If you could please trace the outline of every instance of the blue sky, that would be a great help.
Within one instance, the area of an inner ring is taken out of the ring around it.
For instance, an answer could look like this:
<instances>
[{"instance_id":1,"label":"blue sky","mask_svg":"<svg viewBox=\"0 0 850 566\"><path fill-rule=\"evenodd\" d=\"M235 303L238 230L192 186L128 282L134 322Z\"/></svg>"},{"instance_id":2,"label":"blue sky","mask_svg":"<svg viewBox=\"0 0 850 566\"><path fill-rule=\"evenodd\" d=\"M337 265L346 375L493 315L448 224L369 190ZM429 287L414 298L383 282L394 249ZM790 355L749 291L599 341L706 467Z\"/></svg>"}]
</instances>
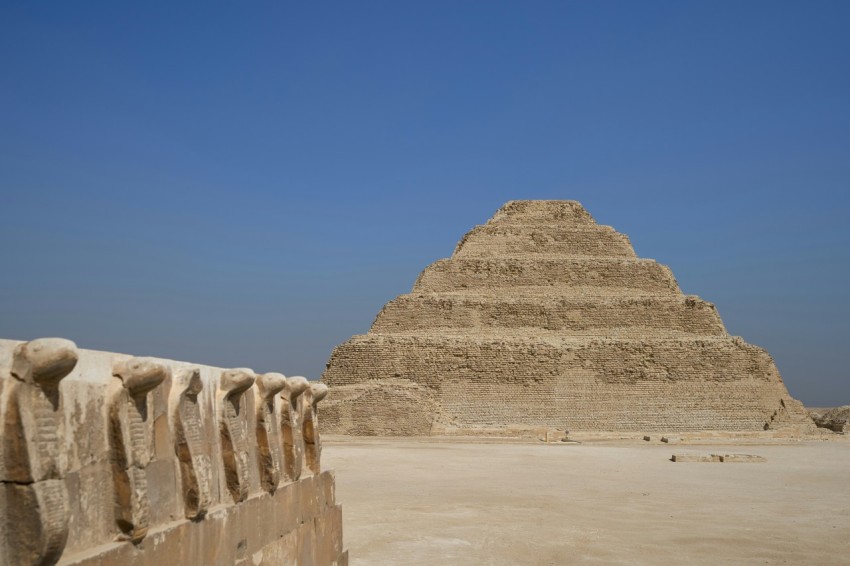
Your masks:
<instances>
[{"instance_id":1,"label":"blue sky","mask_svg":"<svg viewBox=\"0 0 850 566\"><path fill-rule=\"evenodd\" d=\"M56 334L76 340L79 346L319 377L333 346L367 329L383 303L409 289L424 265L450 254L458 238L509 199L579 199L599 221L629 235L639 255L670 264L683 290L715 302L730 332L770 350L793 395L811 405L850 404L850 382L845 355L850 339L850 226L850 2L423 2L82 3L4 2L0 8L0 236L5 263L0 273L0 336L23 339Z\"/></svg>"}]
</instances>

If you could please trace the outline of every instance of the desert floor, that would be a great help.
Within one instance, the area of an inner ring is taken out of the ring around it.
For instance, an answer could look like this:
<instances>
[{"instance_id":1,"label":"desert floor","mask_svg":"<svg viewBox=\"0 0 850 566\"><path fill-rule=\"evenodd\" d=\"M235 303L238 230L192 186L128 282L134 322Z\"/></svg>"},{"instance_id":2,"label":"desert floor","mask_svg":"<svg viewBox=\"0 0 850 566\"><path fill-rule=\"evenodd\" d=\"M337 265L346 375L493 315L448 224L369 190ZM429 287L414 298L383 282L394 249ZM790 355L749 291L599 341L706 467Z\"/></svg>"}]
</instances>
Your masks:
<instances>
[{"instance_id":1,"label":"desert floor","mask_svg":"<svg viewBox=\"0 0 850 566\"><path fill-rule=\"evenodd\" d=\"M336 471L337 499L343 506L344 538L353 565L672 564L850 564L850 440L801 442L793 444L745 445L673 445L624 441L575 444L445 442L415 439L394 440L333 437L324 439L323 466ZM672 463L672 453L751 453L768 459L761 463Z\"/></svg>"}]
</instances>

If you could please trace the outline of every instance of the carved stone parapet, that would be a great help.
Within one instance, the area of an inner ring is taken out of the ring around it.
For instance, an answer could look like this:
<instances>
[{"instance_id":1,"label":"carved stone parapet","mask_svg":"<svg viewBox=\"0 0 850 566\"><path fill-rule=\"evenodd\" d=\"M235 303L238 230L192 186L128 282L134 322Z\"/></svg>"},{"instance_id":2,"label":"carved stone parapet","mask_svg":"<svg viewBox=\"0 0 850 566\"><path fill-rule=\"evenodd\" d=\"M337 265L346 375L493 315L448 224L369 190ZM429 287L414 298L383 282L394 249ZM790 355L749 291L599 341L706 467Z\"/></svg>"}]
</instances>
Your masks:
<instances>
[{"instance_id":1,"label":"carved stone parapet","mask_svg":"<svg viewBox=\"0 0 850 566\"><path fill-rule=\"evenodd\" d=\"M289 481L295 481L300 478L303 465L303 454L304 450L301 423L301 412L302 394L309 389L309 382L303 377L296 376L286 379L286 385L281 394L282 401L281 414L281 427L283 439L285 477Z\"/></svg>"},{"instance_id":2,"label":"carved stone parapet","mask_svg":"<svg viewBox=\"0 0 850 566\"><path fill-rule=\"evenodd\" d=\"M305 393L305 397L302 406L302 424L304 448L307 467L315 474L319 474L321 470L321 444L318 426L318 415L317 406L320 401L325 398L328 392L328 388L325 384L319 383L312 383Z\"/></svg>"},{"instance_id":3,"label":"carved stone parapet","mask_svg":"<svg viewBox=\"0 0 850 566\"><path fill-rule=\"evenodd\" d=\"M244 501L248 494L249 448L247 430L247 411L243 394L252 386L255 380L255 372L246 368L224 370L220 379L220 418L219 427L223 465L227 487L234 501L239 502Z\"/></svg>"},{"instance_id":4,"label":"carved stone parapet","mask_svg":"<svg viewBox=\"0 0 850 566\"><path fill-rule=\"evenodd\" d=\"M283 448L280 427L280 421L276 407L277 394L286 386L286 377L279 373L268 373L257 376L256 399L257 438L261 484L266 491L274 493L280 483L283 470Z\"/></svg>"},{"instance_id":5,"label":"carved stone parapet","mask_svg":"<svg viewBox=\"0 0 850 566\"><path fill-rule=\"evenodd\" d=\"M157 361L149 358L131 358L116 362L113 366L113 374L116 378L107 394L110 450L114 484L114 511L116 523L124 536L136 543L140 542L147 533L150 513L148 494L146 469L151 459L152 433L148 402L148 393L154 390L169 374L169 369Z\"/></svg>"},{"instance_id":6,"label":"carved stone parapet","mask_svg":"<svg viewBox=\"0 0 850 566\"><path fill-rule=\"evenodd\" d=\"M211 460L208 450L208 444L204 437L204 429L197 397L203 388L199 368L191 367L178 370L175 374L172 396L171 420L174 432L175 452L179 461L181 484L184 502L185 516L190 519L200 519L206 514L211 502L210 484L211 480Z\"/></svg>"},{"instance_id":7,"label":"carved stone parapet","mask_svg":"<svg viewBox=\"0 0 850 566\"><path fill-rule=\"evenodd\" d=\"M278 372L259 375L248 369L227 369L156 358L140 358L108 352L80 350L70 340L41 339L28 342L0 339L0 566L72 564L78 566L113 564L348 564L343 548L341 507L335 503L333 474L303 469L305 427L312 446L316 441L315 403L323 394L303 378L288 379Z\"/></svg>"},{"instance_id":8,"label":"carved stone parapet","mask_svg":"<svg viewBox=\"0 0 850 566\"><path fill-rule=\"evenodd\" d=\"M64 480L65 470L61 450L64 429L59 384L75 367L78 357L76 345L67 339L43 338L20 344L14 350L10 372L12 379L7 381L0 398L0 423L2 427L0 462L0 526L5 540L4 555L0 556L0 564L52 564L59 560L66 543L68 534L68 501Z\"/></svg>"}]
</instances>

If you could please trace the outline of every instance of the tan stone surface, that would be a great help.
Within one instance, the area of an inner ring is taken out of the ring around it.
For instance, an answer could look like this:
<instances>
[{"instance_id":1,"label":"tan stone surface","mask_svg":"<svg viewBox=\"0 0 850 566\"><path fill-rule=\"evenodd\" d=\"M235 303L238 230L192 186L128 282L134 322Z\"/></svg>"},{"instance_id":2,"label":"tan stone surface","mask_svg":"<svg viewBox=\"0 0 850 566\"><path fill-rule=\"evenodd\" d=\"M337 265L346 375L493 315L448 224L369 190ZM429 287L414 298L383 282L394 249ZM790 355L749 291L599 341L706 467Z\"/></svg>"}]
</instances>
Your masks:
<instances>
[{"instance_id":1,"label":"tan stone surface","mask_svg":"<svg viewBox=\"0 0 850 566\"><path fill-rule=\"evenodd\" d=\"M850 404L845 406L823 409L810 409L809 412L817 426L837 432L845 433L850 432Z\"/></svg>"},{"instance_id":2,"label":"tan stone surface","mask_svg":"<svg viewBox=\"0 0 850 566\"><path fill-rule=\"evenodd\" d=\"M696 453L684 453L673 454L671 461L680 463L685 462L710 462L719 463L723 461L719 455Z\"/></svg>"},{"instance_id":3,"label":"tan stone surface","mask_svg":"<svg viewBox=\"0 0 850 566\"><path fill-rule=\"evenodd\" d=\"M467 293L404 294L387 304L379 314L372 327L372 332L379 333L426 332L435 333L440 330L457 333L461 331L474 332L479 335L499 335L514 329L526 334L553 333L564 336L646 335L655 331L665 334L679 332L703 335L726 336L726 331L714 306L696 297L686 296L658 297L610 297L576 298L547 295L504 296L496 297Z\"/></svg>"},{"instance_id":4,"label":"tan stone surface","mask_svg":"<svg viewBox=\"0 0 850 566\"><path fill-rule=\"evenodd\" d=\"M322 469L318 402L328 393L325 385L272 373L256 376L250 368L223 369L175 361L77 349L70 340L44 339L26 343L0 339L0 564L125 564L129 565L288 564L320 565L343 564L341 508L335 503L333 474Z\"/></svg>"},{"instance_id":5,"label":"tan stone surface","mask_svg":"<svg viewBox=\"0 0 850 566\"><path fill-rule=\"evenodd\" d=\"M773 444L708 444L680 449L705 454L731 454L741 452L762 456L767 461L750 465L715 463L678 464L670 461L671 446L636 441L594 443L579 435L582 444L472 443L414 439L325 438L324 463L337 471L337 498L345 506L345 536L352 566L414 565L421 566L459 565L534 566L575 564L642 565L801 564L822 566L845 565L850 554L850 488L846 479L850 461L850 443L844 436L830 435L838 441Z\"/></svg>"},{"instance_id":6,"label":"tan stone surface","mask_svg":"<svg viewBox=\"0 0 850 566\"><path fill-rule=\"evenodd\" d=\"M191 565L236 564L274 566L294 564L313 565L336 565L342 553L342 507L325 498L322 484L335 482L333 477L328 471L319 476L309 476L297 482L284 485L273 494L259 494L238 505L222 506L214 510L202 522L184 521L166 524L151 530L139 544L107 543L88 552L83 552L63 558L58 564L70 566L94 566L104 564L134 564L156 566L171 564Z\"/></svg>"},{"instance_id":7,"label":"tan stone surface","mask_svg":"<svg viewBox=\"0 0 850 566\"><path fill-rule=\"evenodd\" d=\"M766 460L763 456L750 454L735 453L737 454L725 454L719 456L722 462L727 463L756 463L765 462Z\"/></svg>"},{"instance_id":8,"label":"tan stone surface","mask_svg":"<svg viewBox=\"0 0 850 566\"><path fill-rule=\"evenodd\" d=\"M69 504L66 483L67 461L62 450L64 431L62 396L60 392L61 383L76 366L80 354L72 341L54 338L47 338L14 345L0 359L5 359L6 367L0 370L7 378L0 383L0 492L0 564L53 564L61 555L68 538Z\"/></svg>"},{"instance_id":9,"label":"tan stone surface","mask_svg":"<svg viewBox=\"0 0 850 566\"><path fill-rule=\"evenodd\" d=\"M495 225L477 226L465 236L458 245L455 252L456 257L489 257L505 255L544 255L551 256L564 255L597 257L602 256L635 258L635 254L628 237L607 226L597 226L577 228L554 224L539 224L532 226L515 226Z\"/></svg>"},{"instance_id":10,"label":"tan stone surface","mask_svg":"<svg viewBox=\"0 0 850 566\"><path fill-rule=\"evenodd\" d=\"M801 404L789 395L771 357L765 351L727 333L713 304L681 293L670 269L651 260L637 258L627 237L599 224L574 201L515 201L504 205L486 225L476 227L461 240L451 258L437 261L422 272L411 293L394 299L381 310L368 334L355 336L335 349L321 380L333 387L323 410L323 424L329 432L363 435L465 434L497 429L530 432L542 427L565 430L654 432L787 430L797 432L813 430L813 424Z\"/></svg>"}]
</instances>

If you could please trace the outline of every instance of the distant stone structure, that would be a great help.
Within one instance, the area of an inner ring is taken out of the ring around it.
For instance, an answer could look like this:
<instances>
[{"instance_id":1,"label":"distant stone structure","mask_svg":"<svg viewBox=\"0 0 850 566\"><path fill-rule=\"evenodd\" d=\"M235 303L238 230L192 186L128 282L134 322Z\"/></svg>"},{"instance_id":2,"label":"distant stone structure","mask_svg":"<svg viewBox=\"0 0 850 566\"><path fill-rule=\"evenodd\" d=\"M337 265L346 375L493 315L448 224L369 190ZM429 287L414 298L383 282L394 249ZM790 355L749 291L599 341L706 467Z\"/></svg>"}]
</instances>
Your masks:
<instances>
[{"instance_id":1,"label":"distant stone structure","mask_svg":"<svg viewBox=\"0 0 850 566\"><path fill-rule=\"evenodd\" d=\"M844 433L850 432L850 405L843 406L829 409L810 409L809 414L813 419L817 427L831 430L835 432Z\"/></svg>"},{"instance_id":2,"label":"distant stone structure","mask_svg":"<svg viewBox=\"0 0 850 566\"><path fill-rule=\"evenodd\" d=\"M412 435L517 432L542 427L574 431L756 431L789 427L808 430L814 426L800 403L790 397L769 354L727 333L713 304L681 292L669 267L636 256L627 236L597 223L577 201L512 201L503 206L485 225L476 227L463 237L451 258L437 261L422 271L411 292L386 304L367 334L355 336L335 349L321 380L333 389L322 411L326 432L360 435Z\"/></svg>"},{"instance_id":3,"label":"distant stone structure","mask_svg":"<svg viewBox=\"0 0 850 566\"><path fill-rule=\"evenodd\" d=\"M180 362L77 349L70 340L52 338L21 342L0 339L0 565L201 565L224 564L265 565L346 565L348 552L343 551L341 507L335 503L333 474L321 470L317 404L327 393L326 385L272 373L257 375L247 368L227 370ZM305 452L308 466L301 466Z\"/></svg>"}]
</instances>

